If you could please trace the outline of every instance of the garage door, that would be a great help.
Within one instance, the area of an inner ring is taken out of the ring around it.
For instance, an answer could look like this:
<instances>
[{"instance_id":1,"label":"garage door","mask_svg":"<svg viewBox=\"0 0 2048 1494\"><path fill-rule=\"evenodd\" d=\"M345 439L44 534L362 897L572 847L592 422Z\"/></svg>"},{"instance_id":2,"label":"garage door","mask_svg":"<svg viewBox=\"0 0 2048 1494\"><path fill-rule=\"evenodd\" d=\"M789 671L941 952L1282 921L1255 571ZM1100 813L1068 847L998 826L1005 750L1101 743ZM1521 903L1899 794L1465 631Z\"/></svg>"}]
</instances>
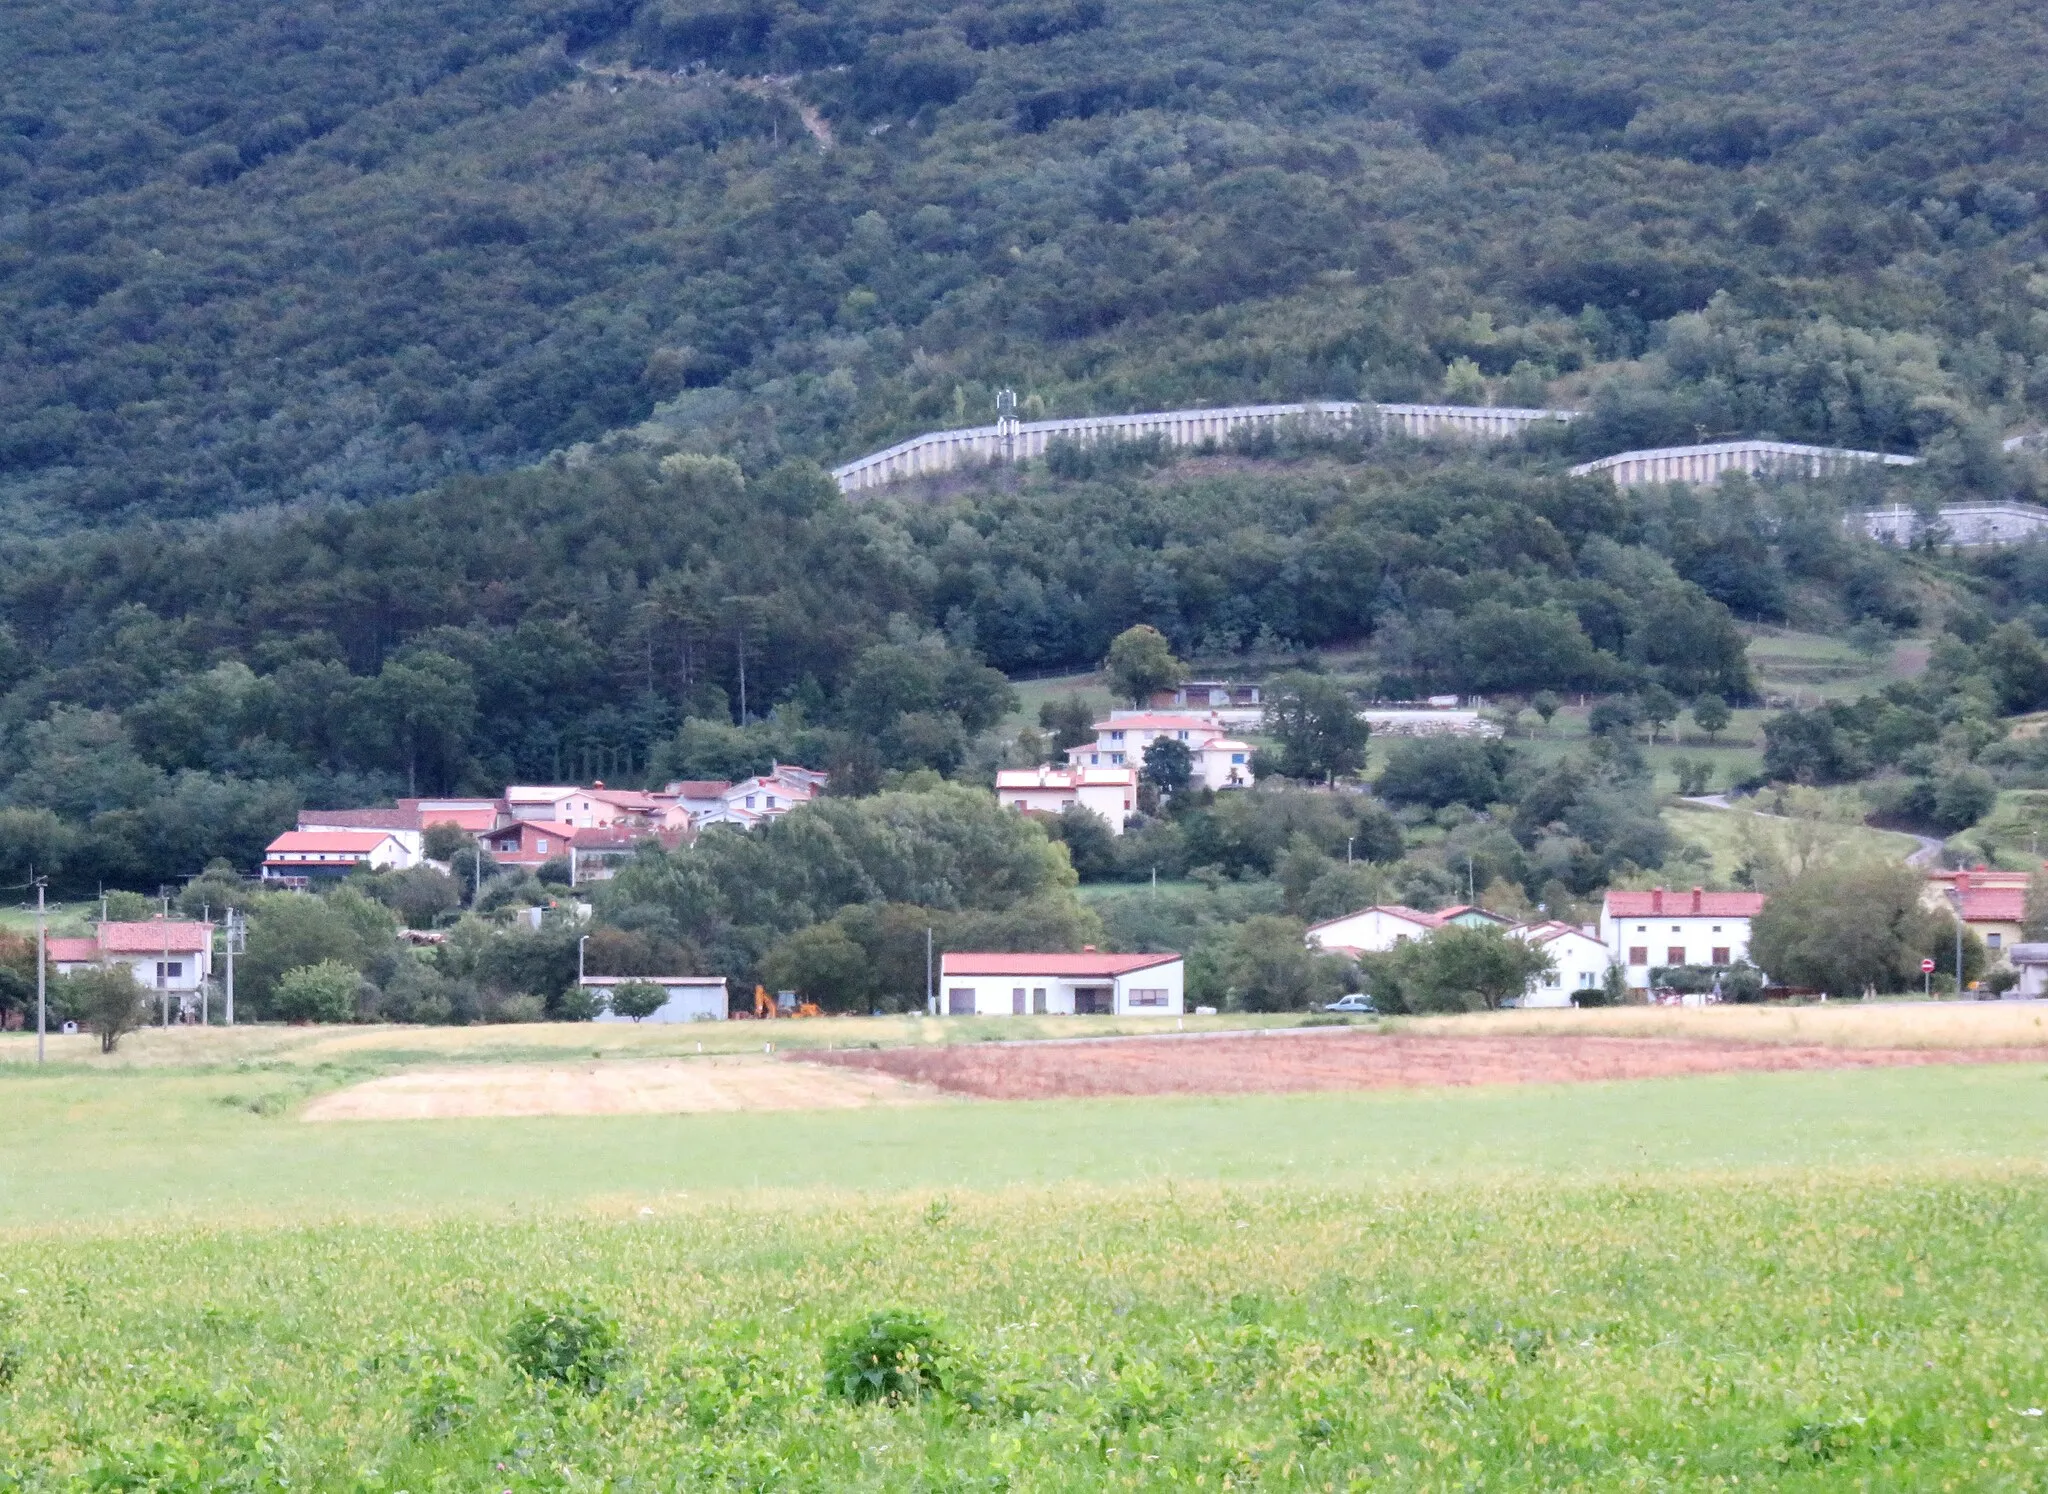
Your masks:
<instances>
[{"instance_id":1,"label":"garage door","mask_svg":"<svg viewBox=\"0 0 2048 1494\"><path fill-rule=\"evenodd\" d=\"M975 1015L975 988L951 988L948 992L948 1015Z\"/></svg>"}]
</instances>

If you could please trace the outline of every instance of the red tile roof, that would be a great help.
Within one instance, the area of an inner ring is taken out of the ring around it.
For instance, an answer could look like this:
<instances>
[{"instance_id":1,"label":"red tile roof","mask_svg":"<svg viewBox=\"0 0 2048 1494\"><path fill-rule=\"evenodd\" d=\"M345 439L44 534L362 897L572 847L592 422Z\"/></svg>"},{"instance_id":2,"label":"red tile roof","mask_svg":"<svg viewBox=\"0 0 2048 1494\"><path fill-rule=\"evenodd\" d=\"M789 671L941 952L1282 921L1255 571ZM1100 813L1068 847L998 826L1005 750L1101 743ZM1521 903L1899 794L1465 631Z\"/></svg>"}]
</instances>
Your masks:
<instances>
[{"instance_id":1,"label":"red tile roof","mask_svg":"<svg viewBox=\"0 0 2048 1494\"><path fill-rule=\"evenodd\" d=\"M109 922L98 925L99 947L109 953L142 954L168 949L174 952L189 952L212 948L212 929L209 924L197 922L172 922L167 925L160 919L147 922Z\"/></svg>"},{"instance_id":2,"label":"red tile roof","mask_svg":"<svg viewBox=\"0 0 2048 1494\"><path fill-rule=\"evenodd\" d=\"M1980 887L1970 886L1959 893L1962 918L1966 923L1981 922L2020 923L2025 917L2026 891L2024 887Z\"/></svg>"},{"instance_id":3,"label":"red tile roof","mask_svg":"<svg viewBox=\"0 0 2048 1494\"><path fill-rule=\"evenodd\" d=\"M314 853L351 853L367 855L391 838L388 830L296 830L281 834L268 846L267 857L284 857Z\"/></svg>"},{"instance_id":4,"label":"red tile roof","mask_svg":"<svg viewBox=\"0 0 2048 1494\"><path fill-rule=\"evenodd\" d=\"M1383 913L1425 927L1435 928L1440 920L1439 914L1426 913L1404 905L1373 905L1309 926L1308 933L1375 912Z\"/></svg>"},{"instance_id":5,"label":"red tile roof","mask_svg":"<svg viewBox=\"0 0 2048 1494\"><path fill-rule=\"evenodd\" d=\"M1097 732L1132 730L1201 730L1221 734L1222 729L1216 721L1207 716L1193 713L1175 713L1141 712L1094 722L1094 728Z\"/></svg>"},{"instance_id":6,"label":"red tile roof","mask_svg":"<svg viewBox=\"0 0 2048 1494\"><path fill-rule=\"evenodd\" d=\"M1110 977L1183 959L1178 953L1130 954L1081 953L1055 954L1017 954L993 952L948 952L941 959L941 976L1031 976Z\"/></svg>"},{"instance_id":7,"label":"red tile roof","mask_svg":"<svg viewBox=\"0 0 2048 1494\"><path fill-rule=\"evenodd\" d=\"M1607 891L1604 903L1609 914L1616 917L1755 917L1765 902L1764 894L1748 892L1706 892L1696 888L1687 890L1654 889L1650 891Z\"/></svg>"},{"instance_id":8,"label":"red tile roof","mask_svg":"<svg viewBox=\"0 0 2048 1494\"><path fill-rule=\"evenodd\" d=\"M716 799L733 786L729 780L685 780L669 783L663 792L680 798L695 799Z\"/></svg>"},{"instance_id":9,"label":"red tile roof","mask_svg":"<svg viewBox=\"0 0 2048 1494\"><path fill-rule=\"evenodd\" d=\"M100 958L101 952L97 941L91 938L69 937L49 937L46 941L47 958L52 963L92 962Z\"/></svg>"}]
</instances>

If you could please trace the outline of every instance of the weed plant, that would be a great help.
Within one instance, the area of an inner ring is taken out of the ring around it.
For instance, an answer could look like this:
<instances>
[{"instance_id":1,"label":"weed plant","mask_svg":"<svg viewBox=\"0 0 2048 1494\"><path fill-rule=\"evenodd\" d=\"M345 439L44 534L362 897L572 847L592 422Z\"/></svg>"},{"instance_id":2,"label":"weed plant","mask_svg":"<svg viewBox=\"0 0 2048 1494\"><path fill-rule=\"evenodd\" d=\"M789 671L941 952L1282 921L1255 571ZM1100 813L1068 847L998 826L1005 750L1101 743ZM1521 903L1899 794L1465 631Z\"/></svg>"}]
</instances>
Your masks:
<instances>
[{"instance_id":1,"label":"weed plant","mask_svg":"<svg viewBox=\"0 0 2048 1494\"><path fill-rule=\"evenodd\" d=\"M2048 1180L2024 1171L1979 1176L1831 1173L1706 1182L1350 1192L1300 1187L951 1195L942 1210L920 1195L852 1206L728 1207L672 1216L235 1230L192 1227L14 1237L0 1260L10 1381L0 1388L0 1489L466 1491L599 1489L1766 1489L2020 1490L2048 1479L2048 1326L2039 1244L2048 1234ZM932 1393L939 1368L972 1394Z\"/></svg>"}]
</instances>

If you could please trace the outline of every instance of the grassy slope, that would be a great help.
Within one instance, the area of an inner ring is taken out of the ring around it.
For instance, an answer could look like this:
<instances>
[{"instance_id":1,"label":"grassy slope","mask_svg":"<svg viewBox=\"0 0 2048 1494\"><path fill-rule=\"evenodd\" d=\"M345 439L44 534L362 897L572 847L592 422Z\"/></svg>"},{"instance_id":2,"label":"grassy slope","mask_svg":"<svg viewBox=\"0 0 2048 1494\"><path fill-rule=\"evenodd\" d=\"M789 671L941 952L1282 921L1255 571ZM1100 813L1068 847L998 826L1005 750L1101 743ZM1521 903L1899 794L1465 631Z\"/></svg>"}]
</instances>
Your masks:
<instances>
[{"instance_id":1,"label":"grassy slope","mask_svg":"<svg viewBox=\"0 0 2048 1494\"><path fill-rule=\"evenodd\" d=\"M961 1103L852 1112L312 1125L249 1108L260 1095L303 1093L293 1075L242 1073L10 1076L3 1082L12 1143L0 1157L0 1226L160 1218L317 1218L573 1207L613 1212L675 1195L771 1190L804 1194L1175 1180L1345 1185L1418 1178L1467 1181L1504 1174L1607 1177L1684 1170L2040 1158L2048 1142L2038 1065L1713 1078L1552 1088L1518 1087L1400 1093L1081 1101L1042 1105Z\"/></svg>"},{"instance_id":2,"label":"grassy slope","mask_svg":"<svg viewBox=\"0 0 2048 1494\"><path fill-rule=\"evenodd\" d=\"M1819 857L1865 855L1901 861L1918 847L1911 835L1849 823L1781 819L1740 810L1719 810L1680 803L1663 811L1664 821L1680 839L1705 847L1710 854L1712 883L1732 887L1734 874L1754 845L1773 850L1793 864Z\"/></svg>"}]
</instances>

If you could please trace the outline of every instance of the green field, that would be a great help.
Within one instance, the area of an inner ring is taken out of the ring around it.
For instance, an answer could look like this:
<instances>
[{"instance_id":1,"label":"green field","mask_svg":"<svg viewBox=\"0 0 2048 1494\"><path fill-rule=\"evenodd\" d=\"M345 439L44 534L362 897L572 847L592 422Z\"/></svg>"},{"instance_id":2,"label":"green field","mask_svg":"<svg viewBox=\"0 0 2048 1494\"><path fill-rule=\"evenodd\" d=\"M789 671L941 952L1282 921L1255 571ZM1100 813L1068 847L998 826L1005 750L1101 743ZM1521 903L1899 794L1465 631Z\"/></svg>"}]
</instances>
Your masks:
<instances>
[{"instance_id":1,"label":"green field","mask_svg":"<svg viewBox=\"0 0 2048 1494\"><path fill-rule=\"evenodd\" d=\"M2048 1067L2035 1063L1756 1074L1631 1083L998 1104L957 1100L844 1111L318 1124L298 1114L307 1095L408 1066L673 1055L698 1041L641 1029L538 1028L440 1034L269 1029L136 1035L116 1063L0 1064L10 1144L0 1156L0 1490L175 1490L968 1489L1222 1488L1381 1489L2037 1488L2048 1469L2048 1356ZM899 1404L853 1405L824 1392L832 1335L879 1309L920 1313L938 1332L941 1387ZM528 1303L568 1295L618 1328L597 1389L530 1376L507 1337ZM2024 1039L2024 1011L1928 1008L1929 1037L1949 1042ZM1920 1019L1905 1010L1818 1012L1804 1041L1853 1041L1862 1018L1894 1035ZM712 1046L840 1026L723 1028ZM876 1040L917 1037L919 1023L860 1024ZM1730 1034L1775 1041L1737 1013Z\"/></svg>"}]
</instances>

